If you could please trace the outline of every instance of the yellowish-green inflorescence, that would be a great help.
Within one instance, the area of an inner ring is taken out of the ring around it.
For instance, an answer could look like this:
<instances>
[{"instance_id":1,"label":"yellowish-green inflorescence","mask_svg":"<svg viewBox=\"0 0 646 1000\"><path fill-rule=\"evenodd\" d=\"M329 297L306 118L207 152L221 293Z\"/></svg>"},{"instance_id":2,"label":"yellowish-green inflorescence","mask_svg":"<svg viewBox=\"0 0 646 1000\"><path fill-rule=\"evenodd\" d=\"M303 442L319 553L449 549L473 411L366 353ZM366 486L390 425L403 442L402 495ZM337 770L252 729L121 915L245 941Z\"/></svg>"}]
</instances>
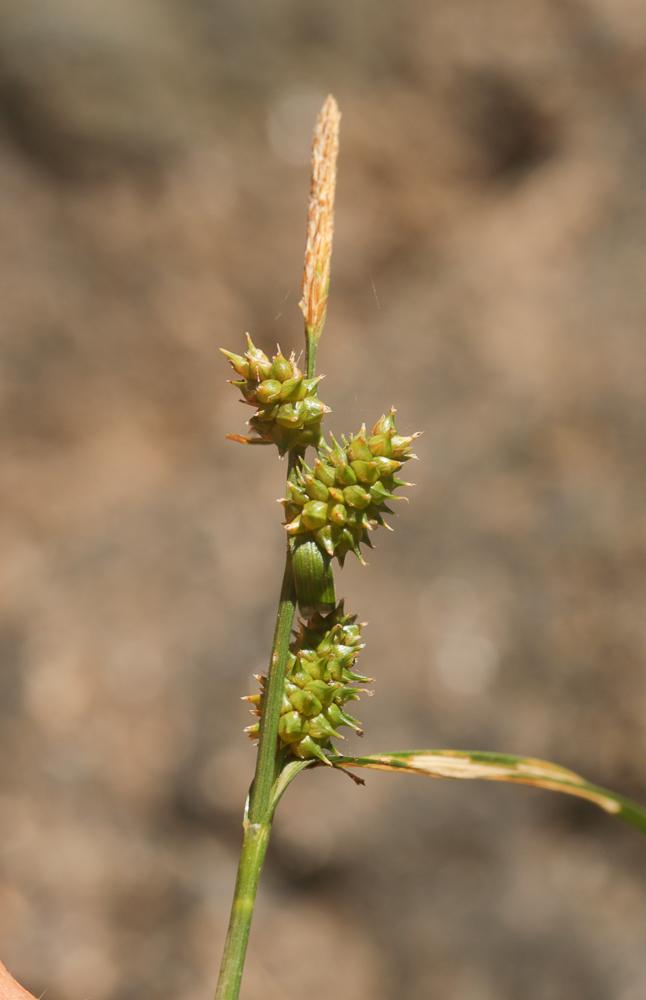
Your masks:
<instances>
[{"instance_id":1,"label":"yellowish-green inflorescence","mask_svg":"<svg viewBox=\"0 0 646 1000\"><path fill-rule=\"evenodd\" d=\"M293 453L284 504L295 593L304 619L289 649L278 729L279 745L287 756L325 762L336 752L332 740L343 738L338 729L348 727L361 734L361 722L345 711L345 705L367 690L358 686L371 680L353 671L361 647L361 626L336 601L331 559L336 556L341 564L350 550L363 562L361 546L371 546L370 534L392 511L389 505L399 487L413 485L398 477L402 466L414 456L410 448L418 434L402 435L397 431L394 408L379 418L369 432L364 424L354 436L321 440L321 420L330 409L317 398L319 378L306 378L292 355L287 359L279 349L271 359L247 337L247 351L241 356L222 350L239 378L231 381L240 391L245 402L257 409L249 422L253 437L229 436L234 440L250 444L275 444L281 454ZM246 696L255 715L262 718L266 678L261 676L259 693ZM312 466L302 456L308 445L317 449ZM255 723L245 730L252 739L260 737L260 723Z\"/></svg>"},{"instance_id":2,"label":"yellowish-green inflorescence","mask_svg":"<svg viewBox=\"0 0 646 1000\"><path fill-rule=\"evenodd\" d=\"M364 544L371 547L369 532L379 525L385 525L383 515L393 513L388 504L391 500L404 499L393 494L397 487L413 485L396 476L403 464L414 456L411 452L412 441L419 435L401 436L395 425L395 409L380 418L368 434L365 424L358 433L339 442L331 435L330 442L321 441L314 464L311 468L303 460L287 485L288 495L283 501L286 513L286 532L295 540L313 539L327 557L337 556L341 564L350 550L363 562L360 546Z\"/></svg>"},{"instance_id":3,"label":"yellowish-green inflorescence","mask_svg":"<svg viewBox=\"0 0 646 1000\"><path fill-rule=\"evenodd\" d=\"M230 382L240 390L244 402L256 408L256 412L249 421L250 430L257 436L249 438L232 434L231 439L248 444L276 444L281 455L291 450L319 444L321 419L330 410L317 396L317 386L323 376L306 378L296 363L294 353L287 359L280 350L270 359L264 352L255 346L247 333L247 350L243 356L221 349L239 378Z\"/></svg>"},{"instance_id":4,"label":"yellowish-green inflorescence","mask_svg":"<svg viewBox=\"0 0 646 1000\"><path fill-rule=\"evenodd\" d=\"M362 735L361 723L344 710L344 705L359 698L360 692L371 693L357 686L372 681L354 670L355 661L363 645L361 641L361 627L354 616L345 615L341 602L330 616L313 615L306 623L302 621L292 644L288 661L278 731L280 744L289 754L301 759L317 759L328 764L328 755L336 752L332 744L333 738L342 739L339 728L348 727ZM260 693L246 696L245 700L252 704L254 714L261 716L266 678L259 675ZM252 739L258 739L260 725L256 723L245 730Z\"/></svg>"}]
</instances>

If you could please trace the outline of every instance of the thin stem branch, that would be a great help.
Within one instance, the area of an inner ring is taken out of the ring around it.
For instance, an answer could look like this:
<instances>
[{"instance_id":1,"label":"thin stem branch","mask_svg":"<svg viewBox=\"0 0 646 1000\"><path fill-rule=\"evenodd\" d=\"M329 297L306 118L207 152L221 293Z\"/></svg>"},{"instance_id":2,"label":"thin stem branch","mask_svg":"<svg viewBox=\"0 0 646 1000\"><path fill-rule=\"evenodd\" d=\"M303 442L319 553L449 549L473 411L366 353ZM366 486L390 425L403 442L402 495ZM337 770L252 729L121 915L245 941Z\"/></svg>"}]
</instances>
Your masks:
<instances>
[{"instance_id":1,"label":"thin stem branch","mask_svg":"<svg viewBox=\"0 0 646 1000\"><path fill-rule=\"evenodd\" d=\"M305 328L306 350L306 373L308 378L314 377L316 368L316 364L318 343L318 338L313 335L307 325Z\"/></svg>"}]
</instances>

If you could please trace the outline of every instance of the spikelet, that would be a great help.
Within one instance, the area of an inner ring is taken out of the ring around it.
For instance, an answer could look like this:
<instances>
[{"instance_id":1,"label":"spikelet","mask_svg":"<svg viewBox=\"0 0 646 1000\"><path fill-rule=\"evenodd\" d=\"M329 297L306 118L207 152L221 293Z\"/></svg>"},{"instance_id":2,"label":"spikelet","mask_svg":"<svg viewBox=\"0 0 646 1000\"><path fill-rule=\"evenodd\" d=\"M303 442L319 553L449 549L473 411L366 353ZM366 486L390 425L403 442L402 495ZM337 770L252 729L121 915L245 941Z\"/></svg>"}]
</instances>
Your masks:
<instances>
[{"instance_id":1,"label":"spikelet","mask_svg":"<svg viewBox=\"0 0 646 1000\"><path fill-rule=\"evenodd\" d=\"M306 378L297 365L293 354L287 359L280 351L270 359L264 352L255 346L247 333L247 350L244 355L238 355L221 348L239 378L229 381L240 390L244 402L256 408L256 412L249 421L249 427L255 436L228 435L230 439L247 444L276 444L281 455L295 448L317 445L320 439L320 426L323 415L331 410L317 397L317 386L323 376Z\"/></svg>"},{"instance_id":2,"label":"spikelet","mask_svg":"<svg viewBox=\"0 0 646 1000\"><path fill-rule=\"evenodd\" d=\"M376 526L385 524L383 515L394 513L388 506L388 501L404 498L394 497L396 487L413 485L396 477L404 462L413 457L410 449L413 441L418 435L400 436L395 425L395 409L379 419L369 435L364 426L355 436L342 439L341 445L331 436L331 443L321 442L314 466L310 467L303 461L288 486L288 497L283 499L286 513L286 530L289 536L299 541L311 538L328 557L337 556L342 565L348 552L352 551L363 562L360 545L371 545L369 534Z\"/></svg>"},{"instance_id":3,"label":"spikelet","mask_svg":"<svg viewBox=\"0 0 646 1000\"><path fill-rule=\"evenodd\" d=\"M334 224L334 208L337 158L338 154L340 113L335 99L330 95L325 101L317 120L312 145L312 169L308 216L302 295L299 305L304 317L307 331L316 341L320 337L325 323L329 290L332 247Z\"/></svg>"},{"instance_id":4,"label":"spikelet","mask_svg":"<svg viewBox=\"0 0 646 1000\"><path fill-rule=\"evenodd\" d=\"M336 752L331 740L343 738L337 729L347 726L362 736L361 722L343 710L346 703L358 699L360 692L372 693L356 685L372 681L354 670L354 664L363 645L361 641L361 625L356 622L356 616L345 615L342 601L328 618L316 614L300 625L292 644L287 666L278 732L280 744L292 755L300 759L318 759L328 764L327 755ZM266 679L260 676L260 693L246 696L255 715L261 715ZM244 730L253 739L258 739L259 727L258 722Z\"/></svg>"}]
</instances>

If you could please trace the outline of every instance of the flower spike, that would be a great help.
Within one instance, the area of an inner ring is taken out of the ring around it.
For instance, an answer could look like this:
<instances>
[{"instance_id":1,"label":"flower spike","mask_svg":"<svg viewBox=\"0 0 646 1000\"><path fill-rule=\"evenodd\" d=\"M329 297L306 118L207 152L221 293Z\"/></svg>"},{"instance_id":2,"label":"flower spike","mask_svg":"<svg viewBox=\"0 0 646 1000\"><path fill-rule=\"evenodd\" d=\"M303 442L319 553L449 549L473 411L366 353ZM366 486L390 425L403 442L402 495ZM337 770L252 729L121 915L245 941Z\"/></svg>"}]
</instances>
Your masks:
<instances>
[{"instance_id":1,"label":"flower spike","mask_svg":"<svg viewBox=\"0 0 646 1000\"><path fill-rule=\"evenodd\" d=\"M228 439L245 444L276 444L281 455L293 449L319 444L322 417L331 410L317 397L317 387L323 376L306 378L296 363L295 356L285 357L279 349L271 359L253 343L247 333L247 349L243 356L220 348L239 378L230 381L241 393L243 402L257 409L249 421L250 430L254 436L228 435Z\"/></svg>"},{"instance_id":2,"label":"flower spike","mask_svg":"<svg viewBox=\"0 0 646 1000\"><path fill-rule=\"evenodd\" d=\"M361 546L373 547L368 533L380 525L385 525L383 514L394 514L388 505L391 501L408 499L394 494L396 488L411 485L397 476L402 465L413 457L410 448L418 434L403 436L397 433L395 422L395 409L391 410L376 422L369 434L364 424L357 434L339 441L331 434L329 441L321 441L313 468L301 463L288 487L289 496L283 500L286 514L285 528L288 535L303 542L312 539L327 557L337 556L342 565L348 552L352 551L363 564Z\"/></svg>"},{"instance_id":3,"label":"flower spike","mask_svg":"<svg viewBox=\"0 0 646 1000\"><path fill-rule=\"evenodd\" d=\"M372 694L356 685L373 680L355 672L353 668L363 644L361 640L361 625L356 622L356 616L346 615L341 601L327 618L317 613L301 623L292 644L286 673L278 732L279 742L291 755L300 759L317 759L328 765L328 755L336 753L331 740L345 738L338 730L341 726L349 728L363 736L362 726L358 719L344 711L343 707L347 702L358 700L360 692ZM266 677L259 678L260 694L245 696L254 713L261 714L266 682ZM257 739L260 726L256 723L244 729L251 739Z\"/></svg>"}]
</instances>

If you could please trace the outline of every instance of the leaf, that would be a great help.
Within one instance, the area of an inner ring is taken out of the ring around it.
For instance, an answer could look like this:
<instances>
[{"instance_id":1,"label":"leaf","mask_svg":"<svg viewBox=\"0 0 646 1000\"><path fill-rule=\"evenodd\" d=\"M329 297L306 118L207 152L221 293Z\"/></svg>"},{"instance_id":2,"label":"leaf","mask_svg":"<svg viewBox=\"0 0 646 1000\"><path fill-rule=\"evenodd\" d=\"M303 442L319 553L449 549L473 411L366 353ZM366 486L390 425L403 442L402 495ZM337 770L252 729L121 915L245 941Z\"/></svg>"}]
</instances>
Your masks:
<instances>
[{"instance_id":1,"label":"leaf","mask_svg":"<svg viewBox=\"0 0 646 1000\"><path fill-rule=\"evenodd\" d=\"M537 759L484 751L444 750L416 750L356 757L339 755L329 758L332 764L342 767L358 767L418 774L440 779L476 779L524 784L567 794L588 800L606 812L634 826L646 834L646 809L631 800L599 786L592 784L576 773L553 763Z\"/></svg>"},{"instance_id":2,"label":"leaf","mask_svg":"<svg viewBox=\"0 0 646 1000\"><path fill-rule=\"evenodd\" d=\"M300 772L314 764L315 760L293 760L282 768L272 790L271 807L272 815L285 790L289 785Z\"/></svg>"}]
</instances>

